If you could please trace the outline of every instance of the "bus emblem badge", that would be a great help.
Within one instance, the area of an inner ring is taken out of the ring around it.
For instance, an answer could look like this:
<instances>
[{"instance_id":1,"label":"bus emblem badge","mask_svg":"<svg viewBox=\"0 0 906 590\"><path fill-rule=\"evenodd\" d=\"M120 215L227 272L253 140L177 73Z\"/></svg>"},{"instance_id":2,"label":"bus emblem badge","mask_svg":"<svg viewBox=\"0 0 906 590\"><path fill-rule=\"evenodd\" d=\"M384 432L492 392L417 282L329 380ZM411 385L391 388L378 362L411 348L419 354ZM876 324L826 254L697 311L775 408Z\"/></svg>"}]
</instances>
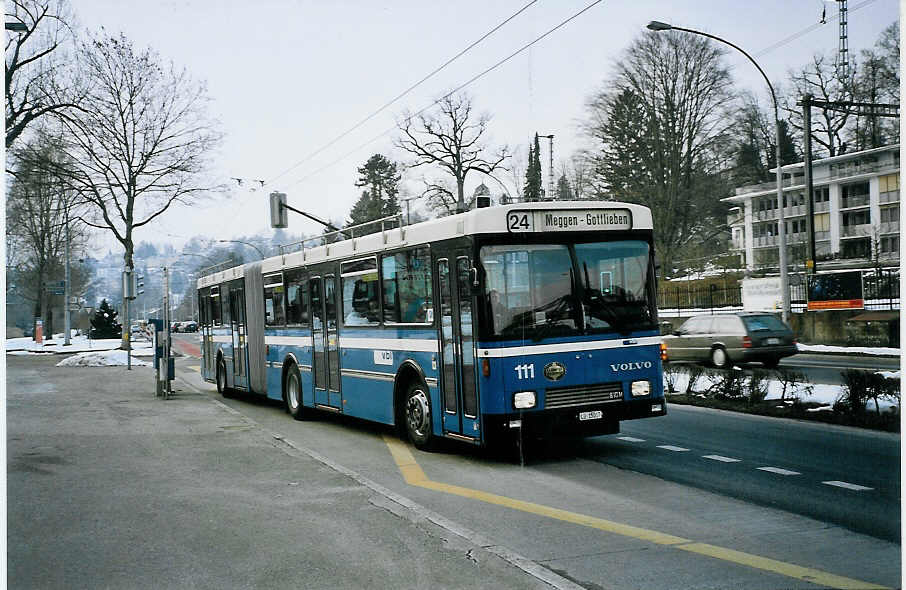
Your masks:
<instances>
[{"instance_id":1,"label":"bus emblem badge","mask_svg":"<svg viewBox=\"0 0 906 590\"><path fill-rule=\"evenodd\" d=\"M564 365L558 362L553 362L546 365L544 369L544 374L546 378L552 381L557 381L561 379L566 373L566 369Z\"/></svg>"}]
</instances>

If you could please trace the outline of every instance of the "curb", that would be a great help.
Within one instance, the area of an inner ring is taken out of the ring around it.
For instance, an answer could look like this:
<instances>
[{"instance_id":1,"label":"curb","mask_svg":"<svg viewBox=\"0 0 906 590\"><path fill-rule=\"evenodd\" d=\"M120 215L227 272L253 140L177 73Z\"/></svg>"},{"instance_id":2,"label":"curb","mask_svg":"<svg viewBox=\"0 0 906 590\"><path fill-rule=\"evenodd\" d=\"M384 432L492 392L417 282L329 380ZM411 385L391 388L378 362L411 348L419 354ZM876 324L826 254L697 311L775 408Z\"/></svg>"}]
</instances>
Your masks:
<instances>
[{"instance_id":1,"label":"curb","mask_svg":"<svg viewBox=\"0 0 906 590\"><path fill-rule=\"evenodd\" d=\"M418 526L420 519L430 522L444 530L477 546L538 580L543 582L558 590L584 590L584 587L519 554L506 546L495 544L482 535L467 528L402 495L396 493L353 470L341 465L309 448L293 443L280 434L271 431L247 416L214 398L207 396L209 400L233 415L241 416L243 420L267 433L278 444L308 457L370 489L391 502L405 508L408 512L390 512ZM176 377L183 385L203 395L207 394L181 377Z\"/></svg>"}]
</instances>

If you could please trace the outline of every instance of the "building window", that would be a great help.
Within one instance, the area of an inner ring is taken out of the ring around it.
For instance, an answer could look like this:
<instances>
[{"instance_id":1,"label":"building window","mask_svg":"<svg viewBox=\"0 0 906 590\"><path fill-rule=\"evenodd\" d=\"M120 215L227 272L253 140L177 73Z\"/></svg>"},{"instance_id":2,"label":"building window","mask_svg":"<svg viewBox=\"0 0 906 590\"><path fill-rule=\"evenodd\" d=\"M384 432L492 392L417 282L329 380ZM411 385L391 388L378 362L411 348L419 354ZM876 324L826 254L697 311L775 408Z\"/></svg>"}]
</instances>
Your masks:
<instances>
[{"instance_id":1,"label":"building window","mask_svg":"<svg viewBox=\"0 0 906 590\"><path fill-rule=\"evenodd\" d=\"M841 246L841 254L843 258L869 258L871 254L871 249L870 238L859 238L850 240L842 241Z\"/></svg>"},{"instance_id":2,"label":"building window","mask_svg":"<svg viewBox=\"0 0 906 590\"><path fill-rule=\"evenodd\" d=\"M880 240L880 249L882 253L897 253L899 250L899 236L883 236Z\"/></svg>"},{"instance_id":3,"label":"building window","mask_svg":"<svg viewBox=\"0 0 906 590\"><path fill-rule=\"evenodd\" d=\"M816 203L825 202L829 202L829 187L826 186L813 189L813 201Z\"/></svg>"},{"instance_id":4,"label":"building window","mask_svg":"<svg viewBox=\"0 0 906 590\"><path fill-rule=\"evenodd\" d=\"M899 173L894 173L889 175L879 176L879 193L885 193L899 190Z\"/></svg>"},{"instance_id":5,"label":"building window","mask_svg":"<svg viewBox=\"0 0 906 590\"><path fill-rule=\"evenodd\" d=\"M814 215L814 230L817 232L826 232L830 231L830 214L828 213Z\"/></svg>"},{"instance_id":6,"label":"building window","mask_svg":"<svg viewBox=\"0 0 906 590\"><path fill-rule=\"evenodd\" d=\"M882 223L897 222L899 219L899 206L897 205L888 207L884 207L880 209L880 219Z\"/></svg>"},{"instance_id":7,"label":"building window","mask_svg":"<svg viewBox=\"0 0 906 590\"><path fill-rule=\"evenodd\" d=\"M868 181L841 185L841 194L842 198L841 207L845 208L859 206L867 205L869 201L869 184Z\"/></svg>"},{"instance_id":8,"label":"building window","mask_svg":"<svg viewBox=\"0 0 906 590\"><path fill-rule=\"evenodd\" d=\"M870 211L864 210L865 211L845 212L842 215L842 225L845 227L859 225L865 225L870 223Z\"/></svg>"}]
</instances>

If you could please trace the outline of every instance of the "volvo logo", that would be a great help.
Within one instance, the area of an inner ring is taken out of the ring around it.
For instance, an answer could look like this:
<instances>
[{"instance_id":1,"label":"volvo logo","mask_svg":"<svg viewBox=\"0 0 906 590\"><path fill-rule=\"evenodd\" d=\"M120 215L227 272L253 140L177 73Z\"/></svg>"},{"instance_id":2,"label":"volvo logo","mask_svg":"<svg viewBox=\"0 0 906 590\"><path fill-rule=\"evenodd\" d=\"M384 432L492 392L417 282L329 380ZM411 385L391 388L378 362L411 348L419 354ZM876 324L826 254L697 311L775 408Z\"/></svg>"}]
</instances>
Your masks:
<instances>
[{"instance_id":1,"label":"volvo logo","mask_svg":"<svg viewBox=\"0 0 906 590\"><path fill-rule=\"evenodd\" d=\"M544 374L546 378L552 381L556 381L561 379L566 373L566 369L564 365L558 362L551 362L545 366L544 370Z\"/></svg>"},{"instance_id":2,"label":"volvo logo","mask_svg":"<svg viewBox=\"0 0 906 590\"><path fill-rule=\"evenodd\" d=\"M629 371L645 369L651 368L653 365L651 361L645 361L643 362L634 362L615 364L610 364L610 366L614 372Z\"/></svg>"}]
</instances>

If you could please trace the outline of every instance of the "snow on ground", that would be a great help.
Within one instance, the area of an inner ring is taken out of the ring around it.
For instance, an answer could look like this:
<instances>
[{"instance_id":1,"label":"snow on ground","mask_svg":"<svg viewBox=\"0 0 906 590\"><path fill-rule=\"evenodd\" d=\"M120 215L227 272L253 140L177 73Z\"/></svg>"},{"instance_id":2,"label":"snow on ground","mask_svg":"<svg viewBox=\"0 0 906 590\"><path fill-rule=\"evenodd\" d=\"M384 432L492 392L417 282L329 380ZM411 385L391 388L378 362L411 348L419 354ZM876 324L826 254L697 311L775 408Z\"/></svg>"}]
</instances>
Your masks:
<instances>
[{"instance_id":1,"label":"snow on ground","mask_svg":"<svg viewBox=\"0 0 906 590\"><path fill-rule=\"evenodd\" d=\"M901 356L901 349L897 348L875 347L850 347L819 345L811 345L799 343L797 346L800 352L836 353L839 354L860 354L878 356Z\"/></svg>"},{"instance_id":2,"label":"snow on ground","mask_svg":"<svg viewBox=\"0 0 906 590\"><path fill-rule=\"evenodd\" d=\"M70 336L70 345L65 347L63 334L56 334L53 340L40 343L33 341L31 337L15 338L5 340L7 354L54 353L68 353L113 350L119 348L121 344L121 339L113 339L89 340L87 336L79 335ZM134 356L154 355L149 341L134 341L132 344Z\"/></svg>"},{"instance_id":3,"label":"snow on ground","mask_svg":"<svg viewBox=\"0 0 906 590\"><path fill-rule=\"evenodd\" d=\"M62 360L56 366L64 367L79 366L95 367L102 366L127 366L127 352L123 350L104 350L106 351L86 352L78 353ZM132 358L132 366L148 366L154 363L136 358Z\"/></svg>"},{"instance_id":4,"label":"snow on ground","mask_svg":"<svg viewBox=\"0 0 906 590\"><path fill-rule=\"evenodd\" d=\"M785 403L792 404L792 399L798 398L804 402L811 402L823 404L823 407L808 411L831 411L834 403L844 395L844 387L840 385L803 383L805 384L792 384L786 395ZM718 383L719 377L712 374L702 374L692 386L692 392L703 392L708 390ZM766 400L781 400L783 392L783 385L781 381L770 379L767 383L767 391ZM689 381L689 374L686 370L682 369L675 373L673 387L676 392L686 392ZM883 400L879 400L880 411L885 411L897 405L892 402ZM900 380L900 371L893 372L877 372L887 378ZM667 374L664 376L664 390L668 389ZM874 402L870 401L871 409L874 409ZM808 387L812 387L810 394Z\"/></svg>"}]
</instances>

